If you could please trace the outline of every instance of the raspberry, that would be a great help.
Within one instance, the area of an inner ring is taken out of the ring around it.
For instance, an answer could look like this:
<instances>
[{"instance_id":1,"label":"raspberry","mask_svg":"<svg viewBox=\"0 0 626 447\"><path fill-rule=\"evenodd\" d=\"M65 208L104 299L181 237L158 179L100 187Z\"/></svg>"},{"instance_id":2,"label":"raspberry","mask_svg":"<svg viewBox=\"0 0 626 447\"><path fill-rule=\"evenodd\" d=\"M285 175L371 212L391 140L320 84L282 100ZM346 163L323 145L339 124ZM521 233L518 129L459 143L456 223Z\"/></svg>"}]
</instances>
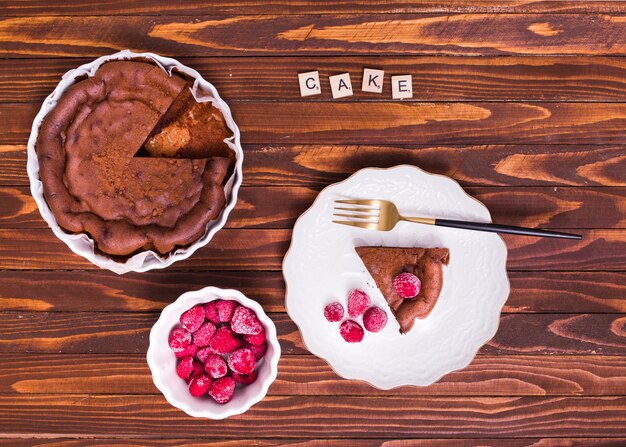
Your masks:
<instances>
[{"instance_id":1,"label":"raspberry","mask_svg":"<svg viewBox=\"0 0 626 447\"><path fill-rule=\"evenodd\" d=\"M182 351L178 352L175 352L175 356L178 358L193 357L195 356L198 348L195 344L191 344L186 348Z\"/></svg>"},{"instance_id":2,"label":"raspberry","mask_svg":"<svg viewBox=\"0 0 626 447\"><path fill-rule=\"evenodd\" d=\"M417 276L411 273L406 272L398 275L394 278L393 283L394 288L396 292L401 298L406 299L412 298L416 297L419 293L421 288L421 282Z\"/></svg>"},{"instance_id":3,"label":"raspberry","mask_svg":"<svg viewBox=\"0 0 626 447\"><path fill-rule=\"evenodd\" d=\"M191 373L191 378L194 378L204 374L205 372L203 364L197 360L194 360L192 366L193 366L193 370Z\"/></svg>"},{"instance_id":4,"label":"raspberry","mask_svg":"<svg viewBox=\"0 0 626 447\"><path fill-rule=\"evenodd\" d=\"M348 314L351 318L355 318L362 314L370 305L370 300L368 295L360 290L354 289L349 293L348 300Z\"/></svg>"},{"instance_id":5,"label":"raspberry","mask_svg":"<svg viewBox=\"0 0 626 447\"><path fill-rule=\"evenodd\" d=\"M188 348L192 341L192 335L186 329L182 328L174 328L169 335L168 339L168 343L170 347L175 353L184 351Z\"/></svg>"},{"instance_id":6,"label":"raspberry","mask_svg":"<svg viewBox=\"0 0 626 447\"><path fill-rule=\"evenodd\" d=\"M217 330L214 324L210 322L205 322L193 335L193 343L199 347L203 347L208 346L211 339Z\"/></svg>"},{"instance_id":7,"label":"raspberry","mask_svg":"<svg viewBox=\"0 0 626 447\"><path fill-rule=\"evenodd\" d=\"M228 357L228 365L232 371L241 374L248 374L253 371L256 364L256 360L251 350L246 348L242 348L235 351Z\"/></svg>"},{"instance_id":8,"label":"raspberry","mask_svg":"<svg viewBox=\"0 0 626 447\"><path fill-rule=\"evenodd\" d=\"M386 324L387 320L387 315L385 311L378 307L370 307L365 313L363 317L363 324L366 330L373 332L378 332L384 328Z\"/></svg>"},{"instance_id":9,"label":"raspberry","mask_svg":"<svg viewBox=\"0 0 626 447\"><path fill-rule=\"evenodd\" d=\"M233 371L230 371L229 376L232 377L235 382L240 383L246 385L248 385L252 383L256 380L257 376L256 372L252 370L249 374L245 375L240 374Z\"/></svg>"},{"instance_id":10,"label":"raspberry","mask_svg":"<svg viewBox=\"0 0 626 447\"><path fill-rule=\"evenodd\" d=\"M231 319L236 308L237 308L238 304L236 301L228 300L222 300L215 303L218 311L219 317L220 322L229 322Z\"/></svg>"},{"instance_id":11,"label":"raspberry","mask_svg":"<svg viewBox=\"0 0 626 447\"><path fill-rule=\"evenodd\" d=\"M240 347L241 347L241 342L228 327L220 327L216 332L209 344L209 346L214 353L221 354L226 354L231 352Z\"/></svg>"},{"instance_id":12,"label":"raspberry","mask_svg":"<svg viewBox=\"0 0 626 447\"><path fill-rule=\"evenodd\" d=\"M255 345L259 345L265 342L266 340L265 334L263 330L257 334L253 335L244 335L244 340L248 343Z\"/></svg>"},{"instance_id":13,"label":"raspberry","mask_svg":"<svg viewBox=\"0 0 626 447\"><path fill-rule=\"evenodd\" d=\"M191 332L198 330L203 323L205 318L205 313L203 307L198 305L182 313L180 317L180 322L184 328Z\"/></svg>"},{"instance_id":14,"label":"raspberry","mask_svg":"<svg viewBox=\"0 0 626 447\"><path fill-rule=\"evenodd\" d=\"M265 342L259 345L256 345L244 342L244 347L250 350L253 354L257 362L262 358L265 356L267 349L267 343Z\"/></svg>"},{"instance_id":15,"label":"raspberry","mask_svg":"<svg viewBox=\"0 0 626 447\"><path fill-rule=\"evenodd\" d=\"M189 378L193 370L193 361L194 361L193 357L184 357L178 364L176 368L176 372L179 377L186 380Z\"/></svg>"},{"instance_id":16,"label":"raspberry","mask_svg":"<svg viewBox=\"0 0 626 447\"><path fill-rule=\"evenodd\" d=\"M235 381L230 377L224 377L214 381L210 387L209 391L209 395L217 402L221 404L227 403L231 398L234 392L235 388Z\"/></svg>"},{"instance_id":17,"label":"raspberry","mask_svg":"<svg viewBox=\"0 0 626 447\"><path fill-rule=\"evenodd\" d=\"M207 374L211 377L215 379L225 376L228 371L227 365L223 358L219 355L215 354L211 354L205 361L205 370Z\"/></svg>"},{"instance_id":18,"label":"raspberry","mask_svg":"<svg viewBox=\"0 0 626 447\"><path fill-rule=\"evenodd\" d=\"M199 349L197 352L196 357L200 362L205 363L207 358L213 353L212 349L207 347L208 348Z\"/></svg>"},{"instance_id":19,"label":"raspberry","mask_svg":"<svg viewBox=\"0 0 626 447\"><path fill-rule=\"evenodd\" d=\"M351 343L357 343L362 341L364 335L364 331L362 327L357 323L351 320L346 320L341 324L340 329L340 333L346 342Z\"/></svg>"},{"instance_id":20,"label":"raspberry","mask_svg":"<svg viewBox=\"0 0 626 447\"><path fill-rule=\"evenodd\" d=\"M207 320L211 322L216 324L220 323L219 313L215 301L208 303L204 305L205 317Z\"/></svg>"},{"instance_id":21,"label":"raspberry","mask_svg":"<svg viewBox=\"0 0 626 447\"><path fill-rule=\"evenodd\" d=\"M239 334L255 335L263 331L263 327L256 315L252 310L243 306L238 306L232 317L231 326L233 331Z\"/></svg>"},{"instance_id":22,"label":"raspberry","mask_svg":"<svg viewBox=\"0 0 626 447\"><path fill-rule=\"evenodd\" d=\"M325 306L324 311L324 315L326 319L330 322L337 322L342 320L344 315L344 309L342 305L338 302L334 302Z\"/></svg>"},{"instance_id":23,"label":"raspberry","mask_svg":"<svg viewBox=\"0 0 626 447\"><path fill-rule=\"evenodd\" d=\"M206 375L200 375L200 376L192 378L189 384L189 393L193 396L198 397L204 395L208 391L212 381L211 378Z\"/></svg>"}]
</instances>

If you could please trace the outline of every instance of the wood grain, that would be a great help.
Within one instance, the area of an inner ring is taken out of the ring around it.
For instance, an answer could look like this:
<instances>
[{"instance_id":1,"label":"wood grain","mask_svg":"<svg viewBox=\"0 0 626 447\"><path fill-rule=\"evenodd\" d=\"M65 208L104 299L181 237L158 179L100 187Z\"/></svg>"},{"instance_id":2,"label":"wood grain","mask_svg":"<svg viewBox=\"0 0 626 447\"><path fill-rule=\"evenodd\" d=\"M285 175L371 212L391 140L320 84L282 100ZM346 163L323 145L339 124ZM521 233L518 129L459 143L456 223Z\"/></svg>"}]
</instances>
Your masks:
<instances>
[{"instance_id":1,"label":"wood grain","mask_svg":"<svg viewBox=\"0 0 626 447\"><path fill-rule=\"evenodd\" d=\"M391 89L391 74L409 73L413 76L414 98L405 101L620 101L626 100L626 62L620 57L589 57L555 56L538 57L518 56L504 57L422 56L417 57L400 55L392 57L380 56L373 59L369 56L347 57L226 57L218 59L201 57L179 58L181 62L194 68L218 88L220 95L230 102L257 100L295 100L300 98L297 73L318 69L322 85L322 93L304 101L389 101ZM37 59L0 59L0 102L41 102L55 87L64 73L91 60L87 58L73 59ZM332 99L327 76L349 71L354 87L354 96L341 99ZM364 66L384 69L386 73L382 94L365 93L360 88ZM15 84L19 78L19 89Z\"/></svg>"},{"instance_id":2,"label":"wood grain","mask_svg":"<svg viewBox=\"0 0 626 447\"><path fill-rule=\"evenodd\" d=\"M321 432L332 438L354 437L383 438L393 433L396 438L429 437L499 437L577 436L598 437L610 433L616 437L626 437L626 397L598 397L591 399L583 397L486 397L482 398L444 397L411 397L269 396L242 415L219 421L188 417L168 404L162 396L110 395L44 395L0 396L0 431L8 435L24 433L99 437L124 436L140 436L148 432L153 437L207 436L237 438L254 426L255 438L284 436L317 438ZM46 408L45 417L41 417L41 408Z\"/></svg>"},{"instance_id":3,"label":"wood grain","mask_svg":"<svg viewBox=\"0 0 626 447\"><path fill-rule=\"evenodd\" d=\"M623 130L626 125L626 103L527 103L509 102L445 103L357 102L259 102L231 103L233 114L240 128L243 144L386 144L392 141L396 144L544 144L625 144L626 140ZM0 144L24 144L29 136L33 120L41 104L21 103L0 103ZM267 119L268 110L272 115L272 119Z\"/></svg>"},{"instance_id":4,"label":"wood grain","mask_svg":"<svg viewBox=\"0 0 626 447\"><path fill-rule=\"evenodd\" d=\"M0 21L0 57L23 57L52 56L57 57L98 56L123 49L141 50L148 48L159 54L197 56L329 54L348 55L369 53L386 54L530 55L534 54L559 55L626 55L625 16L621 14L387 14L383 16L373 14L263 15L241 15L218 17L208 15L186 16L157 16L149 20L136 16L90 16L76 17L60 16L8 17Z\"/></svg>"},{"instance_id":5,"label":"wood grain","mask_svg":"<svg viewBox=\"0 0 626 447\"><path fill-rule=\"evenodd\" d=\"M465 186L474 185L507 186L626 186L626 146L568 145L492 145L420 147L416 146L316 145L269 144L265 145L245 145L244 186L324 186L344 179L358 170L368 167L390 167L400 164L413 164L433 173L449 176ZM0 145L0 162L4 168L0 172L0 185L11 186L28 186L28 178L26 174L26 151L23 145Z\"/></svg>"},{"instance_id":6,"label":"wood grain","mask_svg":"<svg viewBox=\"0 0 626 447\"><path fill-rule=\"evenodd\" d=\"M322 359L309 355L290 355L281 357L278 377L269 390L269 395L334 396L347 395L362 396L588 396L623 395L626 384L626 357L614 356L496 356L478 355L466 369L449 373L443 379L429 387L403 387L392 390L378 390L360 381L341 379ZM0 355L0 393L5 394L119 394L159 394L153 383L143 355L63 354L4 354Z\"/></svg>"},{"instance_id":7,"label":"wood grain","mask_svg":"<svg viewBox=\"0 0 626 447\"><path fill-rule=\"evenodd\" d=\"M3 329L3 336L0 340L0 352L5 353L129 353L142 354L147 350L149 330L159 317L155 313L54 313L40 312L36 313L0 313L0 325ZM626 355L626 317L622 314L511 314L502 316L499 330L495 337L478 352L482 354L525 354L548 355L557 354L580 355ZM276 325L280 344L284 355L308 353L302 342L298 329L285 313L270 314Z\"/></svg>"},{"instance_id":8,"label":"wood grain","mask_svg":"<svg viewBox=\"0 0 626 447\"><path fill-rule=\"evenodd\" d=\"M126 274L122 276L103 270L93 271L0 271L0 311L39 312L157 312L187 290L195 290L210 285L225 288L233 287L259 302L267 312L285 312L284 302L285 292L282 272L188 272L164 271ZM525 272L509 272L511 293L503 309L504 313L626 313L626 272Z\"/></svg>"},{"instance_id":9,"label":"wood grain","mask_svg":"<svg viewBox=\"0 0 626 447\"><path fill-rule=\"evenodd\" d=\"M22 0L18 2L8 2L0 11L0 16L69 15L75 16L88 15L163 15L171 13L193 15L202 14L219 15L266 14L271 13L290 14L299 13L303 14L373 12L378 14L395 13L541 13L549 12L560 13L578 12L583 13L613 13L626 12L626 5L619 1L590 1L592 2L553 0L505 0L496 2L479 0L432 1L410 0L397 0L392 3L380 0L367 2L351 0L330 1L296 0L275 0L271 2L241 1L225 1L204 3L200 4L191 0L180 0L175 3L164 0L142 0L130 2L119 0L84 0L71 5L61 0L50 1L38 0Z\"/></svg>"},{"instance_id":10,"label":"wood grain","mask_svg":"<svg viewBox=\"0 0 626 447\"><path fill-rule=\"evenodd\" d=\"M529 227L586 229L601 228L626 228L626 188L552 188L544 187L518 188L494 187L482 188L468 187L466 192L484 203L490 211L494 222ZM299 216L311 206L319 190L305 187L245 187L240 190L237 206L230 216L225 228L291 228ZM41 217L28 188L24 187L8 188L0 187L0 228L12 229L35 228L46 228L47 224ZM281 203L280 210L276 207L275 203Z\"/></svg>"},{"instance_id":11,"label":"wood grain","mask_svg":"<svg viewBox=\"0 0 626 447\"><path fill-rule=\"evenodd\" d=\"M577 230L583 237L582 241L557 240L542 238L528 238L504 235L504 240L509 250L507 267L511 270L536 271L563 271L580 270L621 271L626 270L626 230L599 229L595 230ZM283 259L290 243L291 231L286 229L223 229L216 234L210 244L200 249L190 258L176 263L168 270L225 270L276 271L281 269ZM0 229L0 269L29 270L56 269L61 270L74 269L95 270L99 269L83 258L74 254L48 229L34 229L14 230Z\"/></svg>"}]
</instances>

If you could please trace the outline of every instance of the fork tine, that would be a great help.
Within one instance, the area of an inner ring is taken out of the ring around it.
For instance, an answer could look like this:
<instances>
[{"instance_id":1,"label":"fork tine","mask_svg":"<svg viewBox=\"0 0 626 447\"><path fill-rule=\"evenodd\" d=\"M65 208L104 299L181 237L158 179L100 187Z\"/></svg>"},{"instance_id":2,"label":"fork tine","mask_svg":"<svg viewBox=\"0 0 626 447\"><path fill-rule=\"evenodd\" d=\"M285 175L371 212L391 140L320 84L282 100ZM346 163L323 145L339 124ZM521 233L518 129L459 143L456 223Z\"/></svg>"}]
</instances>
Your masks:
<instances>
[{"instance_id":1,"label":"fork tine","mask_svg":"<svg viewBox=\"0 0 626 447\"><path fill-rule=\"evenodd\" d=\"M378 216L368 215L350 214L336 213L332 215L335 217L344 217L349 218L360 219L374 223L378 223Z\"/></svg>"},{"instance_id":2,"label":"fork tine","mask_svg":"<svg viewBox=\"0 0 626 447\"><path fill-rule=\"evenodd\" d=\"M377 229L377 224L375 223L360 222L348 221L337 221L333 220L332 222L335 223L350 226L352 226L365 229Z\"/></svg>"},{"instance_id":3,"label":"fork tine","mask_svg":"<svg viewBox=\"0 0 626 447\"><path fill-rule=\"evenodd\" d=\"M361 214L368 214L374 216L378 216L379 214L379 210L371 209L356 208L342 207L334 207L334 210L345 211L353 212Z\"/></svg>"}]
</instances>

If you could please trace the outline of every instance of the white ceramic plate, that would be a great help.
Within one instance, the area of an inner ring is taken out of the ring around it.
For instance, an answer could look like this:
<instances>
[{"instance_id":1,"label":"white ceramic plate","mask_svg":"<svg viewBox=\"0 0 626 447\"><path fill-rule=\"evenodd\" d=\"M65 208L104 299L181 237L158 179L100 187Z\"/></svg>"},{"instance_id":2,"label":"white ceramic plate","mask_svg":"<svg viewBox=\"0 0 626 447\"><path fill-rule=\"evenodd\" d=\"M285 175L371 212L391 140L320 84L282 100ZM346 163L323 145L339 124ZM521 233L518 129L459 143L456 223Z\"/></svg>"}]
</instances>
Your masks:
<instances>
[{"instance_id":1,"label":"white ceramic plate","mask_svg":"<svg viewBox=\"0 0 626 447\"><path fill-rule=\"evenodd\" d=\"M494 336L498 327L501 308L509 295L509 284L506 269L507 249L502 239L495 234L453 229L400 222L391 232L381 232L365 230L331 223L335 199L386 199L394 202L402 214L410 215L490 222L490 214L485 206L465 193L455 181L443 176L430 174L413 166L404 165L387 169L365 168L344 181L325 188L318 196L311 208L302 215L295 224L291 245L282 266L287 286L286 305L290 316L298 326L308 350L327 361L341 377L363 380L378 388L388 389L404 385L428 386L451 371L463 368L469 364L480 347ZM346 306L349 289L358 288L367 292L375 304L388 311L389 307L353 248L361 245L374 246L427 247L448 247L451 253L449 266L444 267L444 285L439 299L431 314L425 320L417 320L412 330L403 336L399 332L399 326L390 312L387 326L379 333L366 332L362 343L348 344L339 336L339 323L330 323L322 316L325 304L338 300Z\"/></svg>"}]
</instances>

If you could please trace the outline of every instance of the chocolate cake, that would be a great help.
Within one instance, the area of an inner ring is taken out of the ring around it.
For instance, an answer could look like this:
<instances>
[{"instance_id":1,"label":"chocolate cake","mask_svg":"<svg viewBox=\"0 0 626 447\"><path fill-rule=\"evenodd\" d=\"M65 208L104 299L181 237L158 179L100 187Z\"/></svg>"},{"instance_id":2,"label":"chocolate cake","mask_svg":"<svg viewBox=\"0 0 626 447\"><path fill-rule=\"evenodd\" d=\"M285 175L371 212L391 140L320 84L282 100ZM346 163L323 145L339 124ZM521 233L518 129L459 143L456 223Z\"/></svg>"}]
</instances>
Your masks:
<instances>
[{"instance_id":1,"label":"chocolate cake","mask_svg":"<svg viewBox=\"0 0 626 447\"><path fill-rule=\"evenodd\" d=\"M169 76L159 67L148 62L116 61L103 64L91 77L78 81L66 90L40 126L36 147L45 198L60 227L71 233L86 233L94 240L97 250L112 256L128 256L142 250L152 250L164 255L179 247L191 244L203 235L209 222L218 217L225 205L224 183L232 170L234 153L223 141L231 135L220 112L210 103L197 103L190 91L190 81L175 74Z\"/></svg>"},{"instance_id":2,"label":"chocolate cake","mask_svg":"<svg viewBox=\"0 0 626 447\"><path fill-rule=\"evenodd\" d=\"M386 300L391 310L399 324L401 333L407 333L413 326L416 318L421 319L426 318L434 307L439 297L443 284L443 265L448 265L450 256L448 248L405 248L383 247L356 247L356 251ZM417 276L421 282L421 288L416 298L404 299L398 295L393 283L396 276L406 272L411 273Z\"/></svg>"}]
</instances>

